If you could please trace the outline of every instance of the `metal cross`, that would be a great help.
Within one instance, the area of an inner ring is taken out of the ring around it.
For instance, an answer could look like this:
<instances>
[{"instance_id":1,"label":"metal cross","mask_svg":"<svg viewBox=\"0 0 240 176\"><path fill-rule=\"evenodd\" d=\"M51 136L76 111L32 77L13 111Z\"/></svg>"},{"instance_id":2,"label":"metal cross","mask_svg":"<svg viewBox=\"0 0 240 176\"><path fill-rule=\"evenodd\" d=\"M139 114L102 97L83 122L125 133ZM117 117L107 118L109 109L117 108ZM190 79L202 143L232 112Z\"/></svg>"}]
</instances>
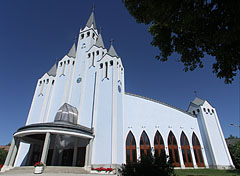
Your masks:
<instances>
[{"instance_id":1,"label":"metal cross","mask_svg":"<svg viewBox=\"0 0 240 176\"><path fill-rule=\"evenodd\" d=\"M74 40L74 44L77 40L77 35L75 35Z\"/></svg>"},{"instance_id":2,"label":"metal cross","mask_svg":"<svg viewBox=\"0 0 240 176\"><path fill-rule=\"evenodd\" d=\"M93 2L92 11L93 13L95 9L95 4Z\"/></svg>"},{"instance_id":3,"label":"metal cross","mask_svg":"<svg viewBox=\"0 0 240 176\"><path fill-rule=\"evenodd\" d=\"M104 28L100 27L99 32L100 35L102 33L102 29Z\"/></svg>"},{"instance_id":4,"label":"metal cross","mask_svg":"<svg viewBox=\"0 0 240 176\"><path fill-rule=\"evenodd\" d=\"M55 64L57 64L58 60L58 58L55 59Z\"/></svg>"},{"instance_id":5,"label":"metal cross","mask_svg":"<svg viewBox=\"0 0 240 176\"><path fill-rule=\"evenodd\" d=\"M111 46L112 45L113 45L114 40L112 38L110 41Z\"/></svg>"},{"instance_id":6,"label":"metal cross","mask_svg":"<svg viewBox=\"0 0 240 176\"><path fill-rule=\"evenodd\" d=\"M197 97L197 91L196 90L194 91L195 97Z\"/></svg>"}]
</instances>

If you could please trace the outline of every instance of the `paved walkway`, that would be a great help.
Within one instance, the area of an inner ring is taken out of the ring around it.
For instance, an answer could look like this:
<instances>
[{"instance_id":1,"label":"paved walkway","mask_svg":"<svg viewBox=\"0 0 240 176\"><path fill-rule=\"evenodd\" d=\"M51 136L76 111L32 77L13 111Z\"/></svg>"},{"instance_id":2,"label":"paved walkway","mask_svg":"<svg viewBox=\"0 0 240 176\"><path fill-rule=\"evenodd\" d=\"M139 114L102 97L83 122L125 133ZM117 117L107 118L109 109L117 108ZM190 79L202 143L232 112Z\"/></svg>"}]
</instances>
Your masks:
<instances>
[{"instance_id":1,"label":"paved walkway","mask_svg":"<svg viewBox=\"0 0 240 176\"><path fill-rule=\"evenodd\" d=\"M111 176L116 176L118 175L106 174L85 174L69 173L44 173L40 174L28 173L19 173L21 174L17 173L0 173L1 176L3 175L4 176L4 175L7 176L38 176L36 175L43 176L47 176L45 175L50 176L78 176L76 175L81 176L108 176L106 175Z\"/></svg>"}]
</instances>

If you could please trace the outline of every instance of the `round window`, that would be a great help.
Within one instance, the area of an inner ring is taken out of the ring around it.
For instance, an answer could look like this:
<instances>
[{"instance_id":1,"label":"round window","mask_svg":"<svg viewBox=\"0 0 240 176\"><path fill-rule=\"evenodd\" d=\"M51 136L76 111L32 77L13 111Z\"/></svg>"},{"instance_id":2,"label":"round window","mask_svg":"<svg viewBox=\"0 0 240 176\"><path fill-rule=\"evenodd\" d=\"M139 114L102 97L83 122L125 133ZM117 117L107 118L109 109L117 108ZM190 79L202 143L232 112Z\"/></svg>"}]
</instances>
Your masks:
<instances>
[{"instance_id":1,"label":"round window","mask_svg":"<svg viewBox=\"0 0 240 176\"><path fill-rule=\"evenodd\" d=\"M80 83L82 79L80 77L77 79L77 83Z\"/></svg>"}]
</instances>

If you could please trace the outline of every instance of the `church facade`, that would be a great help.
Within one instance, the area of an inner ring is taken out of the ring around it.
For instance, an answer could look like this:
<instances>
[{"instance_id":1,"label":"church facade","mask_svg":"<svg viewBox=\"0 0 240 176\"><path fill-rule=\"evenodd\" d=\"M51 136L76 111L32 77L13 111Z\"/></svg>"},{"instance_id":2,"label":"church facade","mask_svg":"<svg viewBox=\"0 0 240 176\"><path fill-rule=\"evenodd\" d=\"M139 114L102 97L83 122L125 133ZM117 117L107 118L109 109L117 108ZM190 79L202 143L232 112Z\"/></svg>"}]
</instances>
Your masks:
<instances>
[{"instance_id":1,"label":"church facade","mask_svg":"<svg viewBox=\"0 0 240 176\"><path fill-rule=\"evenodd\" d=\"M14 167L31 166L36 162L40 161L49 166L73 166L89 168L102 167L117 167L123 163L129 163L134 162L139 158L144 155L165 153L172 158L174 166L180 168L230 168L234 167L225 140L218 118L216 110L208 101L197 98L190 103L187 112L162 102L143 97L125 92L124 73L124 65L111 43L109 51L105 48L101 34L97 30L93 11L85 27L80 30L77 46L73 45L68 54L65 56L38 80L26 124L14 133L9 152L2 170L4 171Z\"/></svg>"}]
</instances>

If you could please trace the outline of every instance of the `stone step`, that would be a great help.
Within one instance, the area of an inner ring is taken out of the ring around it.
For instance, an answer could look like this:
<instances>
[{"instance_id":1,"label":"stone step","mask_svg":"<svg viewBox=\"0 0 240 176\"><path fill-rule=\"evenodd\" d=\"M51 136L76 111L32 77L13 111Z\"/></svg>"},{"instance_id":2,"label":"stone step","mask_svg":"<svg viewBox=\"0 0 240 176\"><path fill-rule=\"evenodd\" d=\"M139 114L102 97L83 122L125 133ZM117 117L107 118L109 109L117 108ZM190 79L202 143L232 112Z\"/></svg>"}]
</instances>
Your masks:
<instances>
[{"instance_id":1,"label":"stone step","mask_svg":"<svg viewBox=\"0 0 240 176\"><path fill-rule=\"evenodd\" d=\"M56 166L46 166L44 169L44 173L71 173L82 174L86 174L90 173L90 172L84 169L85 168L77 167L72 167ZM32 166L25 166L21 167L16 167L12 169L5 172L7 174L24 173L33 173L34 171L34 167Z\"/></svg>"}]
</instances>

